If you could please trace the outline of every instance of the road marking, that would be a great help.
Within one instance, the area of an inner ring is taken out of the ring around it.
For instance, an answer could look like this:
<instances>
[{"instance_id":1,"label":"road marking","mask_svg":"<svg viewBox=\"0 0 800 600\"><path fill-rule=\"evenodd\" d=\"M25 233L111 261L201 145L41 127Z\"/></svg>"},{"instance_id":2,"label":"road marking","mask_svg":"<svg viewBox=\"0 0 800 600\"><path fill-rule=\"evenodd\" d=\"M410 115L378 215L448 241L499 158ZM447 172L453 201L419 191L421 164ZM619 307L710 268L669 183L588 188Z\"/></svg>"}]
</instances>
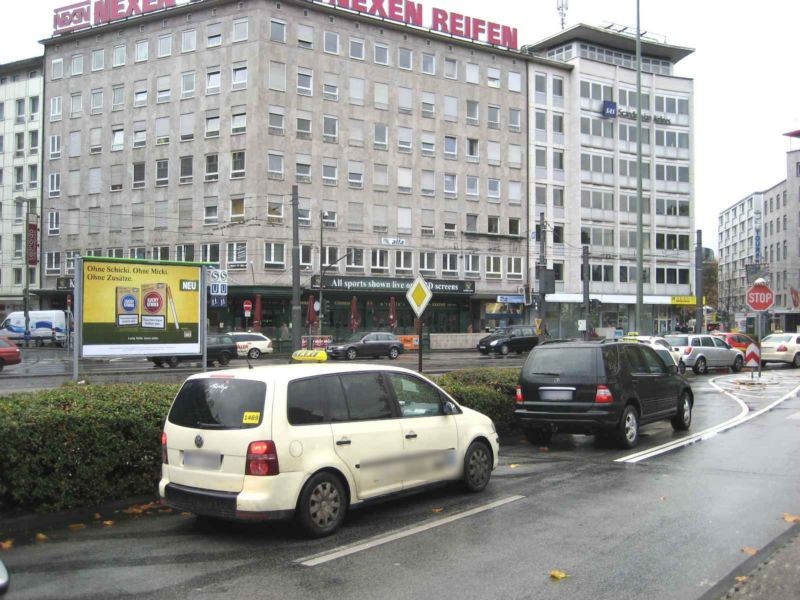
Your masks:
<instances>
[{"instance_id":1,"label":"road marking","mask_svg":"<svg viewBox=\"0 0 800 600\"><path fill-rule=\"evenodd\" d=\"M800 412L797 412L786 418L789 419L796 420L800 420Z\"/></svg>"},{"instance_id":2,"label":"road marking","mask_svg":"<svg viewBox=\"0 0 800 600\"><path fill-rule=\"evenodd\" d=\"M730 397L739 404L742 410L738 415L720 424L711 427L686 437L616 459L614 462L627 463L636 463L697 442L709 439L724 431L740 425L770 410L795 395L800 388L800 384L785 395L767 406L756 411L751 411L741 399L716 384L717 377L708 382L722 393Z\"/></svg>"},{"instance_id":3,"label":"road marking","mask_svg":"<svg viewBox=\"0 0 800 600\"><path fill-rule=\"evenodd\" d=\"M377 536L362 542L358 542L319 554L299 559L294 562L307 567L316 566L347 556L438 527L448 524L452 522L478 514L524 498L520 495L514 495L468 510L423 524L398 530L394 532Z\"/></svg>"}]
</instances>

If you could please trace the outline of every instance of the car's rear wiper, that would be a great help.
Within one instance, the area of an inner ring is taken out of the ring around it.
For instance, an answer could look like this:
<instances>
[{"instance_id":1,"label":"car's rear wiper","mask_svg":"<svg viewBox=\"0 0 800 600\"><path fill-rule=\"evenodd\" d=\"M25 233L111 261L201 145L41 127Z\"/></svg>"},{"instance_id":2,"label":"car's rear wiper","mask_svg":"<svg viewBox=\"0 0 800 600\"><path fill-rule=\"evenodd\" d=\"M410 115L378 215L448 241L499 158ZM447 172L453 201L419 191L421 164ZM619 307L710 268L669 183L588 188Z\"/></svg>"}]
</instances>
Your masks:
<instances>
[{"instance_id":1,"label":"car's rear wiper","mask_svg":"<svg viewBox=\"0 0 800 600\"><path fill-rule=\"evenodd\" d=\"M201 427L209 428L220 429L228 428L230 426L218 423L211 423L197 422L197 425Z\"/></svg>"},{"instance_id":2,"label":"car's rear wiper","mask_svg":"<svg viewBox=\"0 0 800 600\"><path fill-rule=\"evenodd\" d=\"M561 373L547 372L532 372L529 374L536 375L541 375L557 377L561 376Z\"/></svg>"}]
</instances>

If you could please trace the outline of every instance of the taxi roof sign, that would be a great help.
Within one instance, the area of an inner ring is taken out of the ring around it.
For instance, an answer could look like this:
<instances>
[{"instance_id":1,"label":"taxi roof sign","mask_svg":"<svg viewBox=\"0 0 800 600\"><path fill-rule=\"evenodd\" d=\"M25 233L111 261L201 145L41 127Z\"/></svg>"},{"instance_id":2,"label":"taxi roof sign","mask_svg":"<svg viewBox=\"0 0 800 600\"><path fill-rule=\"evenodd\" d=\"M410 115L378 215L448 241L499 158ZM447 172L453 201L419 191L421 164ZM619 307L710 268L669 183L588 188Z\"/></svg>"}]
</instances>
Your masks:
<instances>
[{"instance_id":1,"label":"taxi roof sign","mask_svg":"<svg viewBox=\"0 0 800 600\"><path fill-rule=\"evenodd\" d=\"M424 278L418 275L411 285L406 294L406 298L412 309L418 318L420 318L431 299L433 294Z\"/></svg>"},{"instance_id":2,"label":"taxi roof sign","mask_svg":"<svg viewBox=\"0 0 800 600\"><path fill-rule=\"evenodd\" d=\"M322 350L298 350L293 353L291 357L293 362L326 362L328 357L326 351Z\"/></svg>"}]
</instances>

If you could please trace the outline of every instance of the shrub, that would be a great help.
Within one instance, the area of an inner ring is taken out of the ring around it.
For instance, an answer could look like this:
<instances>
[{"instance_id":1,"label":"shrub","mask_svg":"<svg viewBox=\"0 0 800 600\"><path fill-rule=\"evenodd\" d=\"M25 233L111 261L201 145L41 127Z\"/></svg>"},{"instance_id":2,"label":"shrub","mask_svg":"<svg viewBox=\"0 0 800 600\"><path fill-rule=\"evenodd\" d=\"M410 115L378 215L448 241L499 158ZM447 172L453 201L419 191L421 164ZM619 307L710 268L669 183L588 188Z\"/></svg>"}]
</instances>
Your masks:
<instances>
[{"instance_id":1,"label":"shrub","mask_svg":"<svg viewBox=\"0 0 800 600\"><path fill-rule=\"evenodd\" d=\"M513 415L515 403L514 398L520 373L519 369L480 368L455 371L441 376L438 380L439 385L455 398L462 405L482 413L492 419L498 431L503 432L509 430L513 422Z\"/></svg>"},{"instance_id":2,"label":"shrub","mask_svg":"<svg viewBox=\"0 0 800 600\"><path fill-rule=\"evenodd\" d=\"M439 380L440 385L444 386L453 384L472 385L487 387L504 393L514 397L521 371L519 368L478 368L476 369L466 369L455 371L442 375Z\"/></svg>"},{"instance_id":3,"label":"shrub","mask_svg":"<svg viewBox=\"0 0 800 600\"><path fill-rule=\"evenodd\" d=\"M69 385L58 389L0 397L0 511L15 508L39 511L70 509L133 496L152 494L160 475L160 435L164 419L178 386L163 384Z\"/></svg>"}]
</instances>

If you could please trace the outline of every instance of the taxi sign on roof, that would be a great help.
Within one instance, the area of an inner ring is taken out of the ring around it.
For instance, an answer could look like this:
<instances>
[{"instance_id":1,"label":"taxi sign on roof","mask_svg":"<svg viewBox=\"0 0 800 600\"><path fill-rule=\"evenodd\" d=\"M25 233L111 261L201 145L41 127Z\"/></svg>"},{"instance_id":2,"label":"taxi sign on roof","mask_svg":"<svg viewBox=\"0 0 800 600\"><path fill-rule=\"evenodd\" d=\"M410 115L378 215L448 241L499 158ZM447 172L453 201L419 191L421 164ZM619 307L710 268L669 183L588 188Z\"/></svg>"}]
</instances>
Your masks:
<instances>
[{"instance_id":1,"label":"taxi sign on roof","mask_svg":"<svg viewBox=\"0 0 800 600\"><path fill-rule=\"evenodd\" d=\"M327 361L327 353L323 350L297 350L292 355L292 361L303 362L323 362Z\"/></svg>"},{"instance_id":2,"label":"taxi sign on roof","mask_svg":"<svg viewBox=\"0 0 800 600\"><path fill-rule=\"evenodd\" d=\"M433 294L430 289L427 283L422 276L417 276L406 294L406 298L418 318L420 318L431 299Z\"/></svg>"}]
</instances>

